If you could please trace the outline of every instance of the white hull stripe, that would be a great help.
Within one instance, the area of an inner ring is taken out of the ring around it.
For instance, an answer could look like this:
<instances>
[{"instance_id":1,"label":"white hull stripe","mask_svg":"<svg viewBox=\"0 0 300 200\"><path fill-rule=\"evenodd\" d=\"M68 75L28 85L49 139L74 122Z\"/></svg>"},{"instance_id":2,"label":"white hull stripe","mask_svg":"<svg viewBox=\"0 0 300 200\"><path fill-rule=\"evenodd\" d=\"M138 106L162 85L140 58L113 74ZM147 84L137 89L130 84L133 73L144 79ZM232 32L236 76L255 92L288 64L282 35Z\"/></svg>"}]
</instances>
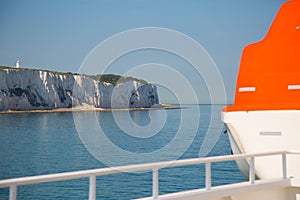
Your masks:
<instances>
[{"instance_id":1,"label":"white hull stripe","mask_svg":"<svg viewBox=\"0 0 300 200\"><path fill-rule=\"evenodd\" d=\"M238 91L241 92L253 92L257 89L254 87L240 87Z\"/></svg>"},{"instance_id":2,"label":"white hull stripe","mask_svg":"<svg viewBox=\"0 0 300 200\"><path fill-rule=\"evenodd\" d=\"M300 85L288 85L288 90L299 90L300 89Z\"/></svg>"},{"instance_id":3,"label":"white hull stripe","mask_svg":"<svg viewBox=\"0 0 300 200\"><path fill-rule=\"evenodd\" d=\"M281 136L282 134L282 132L280 131L260 131L260 135L263 136Z\"/></svg>"}]
</instances>

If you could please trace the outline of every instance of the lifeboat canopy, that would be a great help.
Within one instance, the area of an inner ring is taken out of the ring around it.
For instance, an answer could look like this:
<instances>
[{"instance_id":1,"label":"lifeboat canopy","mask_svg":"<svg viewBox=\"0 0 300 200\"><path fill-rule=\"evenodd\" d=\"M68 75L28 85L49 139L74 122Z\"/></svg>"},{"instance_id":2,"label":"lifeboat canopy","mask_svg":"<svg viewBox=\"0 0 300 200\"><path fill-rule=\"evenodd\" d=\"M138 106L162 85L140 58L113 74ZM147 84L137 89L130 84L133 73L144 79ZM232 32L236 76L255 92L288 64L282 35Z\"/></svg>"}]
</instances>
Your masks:
<instances>
[{"instance_id":1,"label":"lifeboat canopy","mask_svg":"<svg viewBox=\"0 0 300 200\"><path fill-rule=\"evenodd\" d=\"M293 0L283 3L268 32L262 41L246 46L243 51L237 81L234 105L225 107L224 111L240 111L263 110L300 110L300 0Z\"/></svg>"}]
</instances>

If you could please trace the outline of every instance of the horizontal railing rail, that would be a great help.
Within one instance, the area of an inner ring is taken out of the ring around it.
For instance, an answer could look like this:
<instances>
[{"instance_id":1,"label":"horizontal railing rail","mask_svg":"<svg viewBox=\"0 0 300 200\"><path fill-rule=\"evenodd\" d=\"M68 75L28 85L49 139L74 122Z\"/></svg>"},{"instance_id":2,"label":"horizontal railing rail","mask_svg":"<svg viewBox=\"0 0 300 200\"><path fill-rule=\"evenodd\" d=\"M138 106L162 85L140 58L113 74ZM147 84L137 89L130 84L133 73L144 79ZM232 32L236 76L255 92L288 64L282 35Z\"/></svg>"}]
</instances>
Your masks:
<instances>
[{"instance_id":1,"label":"horizontal railing rail","mask_svg":"<svg viewBox=\"0 0 300 200\"><path fill-rule=\"evenodd\" d=\"M285 179L287 178L287 170L286 165L287 161L286 154L300 154L300 152L294 151L274 151L270 152L266 152L249 154L243 154L198 158L179 160L158 162L154 163L139 164L133 165L123 166L119 166L107 168L103 168L70 172L35 176L16 178L0 180L0 188L9 188L9 200L17 200L17 186L47 182L51 182L67 180L81 178L89 178L89 199L92 200L96 199L96 177L98 176L121 173L130 172L146 171L151 170L153 174L152 177L152 195L154 199L158 198L159 194L159 170L165 168L193 165L201 164L205 164L205 178L206 176L205 186L206 190L210 190L212 186L211 181L211 163L246 159L250 158L250 163L249 178L251 184L255 184L255 165L254 161L256 157L261 157L277 155L282 155L282 178Z\"/></svg>"}]
</instances>

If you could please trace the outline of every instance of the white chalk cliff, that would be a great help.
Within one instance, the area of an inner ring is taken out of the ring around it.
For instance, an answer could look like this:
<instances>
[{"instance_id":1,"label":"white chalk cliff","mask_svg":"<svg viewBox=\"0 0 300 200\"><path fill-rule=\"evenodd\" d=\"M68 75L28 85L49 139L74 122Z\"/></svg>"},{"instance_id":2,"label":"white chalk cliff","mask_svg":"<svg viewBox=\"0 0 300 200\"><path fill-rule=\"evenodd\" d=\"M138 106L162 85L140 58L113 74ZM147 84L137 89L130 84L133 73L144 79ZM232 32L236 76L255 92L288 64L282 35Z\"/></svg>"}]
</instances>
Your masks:
<instances>
[{"instance_id":1,"label":"white chalk cliff","mask_svg":"<svg viewBox=\"0 0 300 200\"><path fill-rule=\"evenodd\" d=\"M34 70L28 69L17 69L10 68L6 69L0 69L0 111L15 110L29 110L46 109L69 108L88 104L97 108L148 108L159 103L156 86L136 80L130 80L124 83L119 84L115 86L111 84L97 81L86 76L78 75L64 75L47 71Z\"/></svg>"}]
</instances>

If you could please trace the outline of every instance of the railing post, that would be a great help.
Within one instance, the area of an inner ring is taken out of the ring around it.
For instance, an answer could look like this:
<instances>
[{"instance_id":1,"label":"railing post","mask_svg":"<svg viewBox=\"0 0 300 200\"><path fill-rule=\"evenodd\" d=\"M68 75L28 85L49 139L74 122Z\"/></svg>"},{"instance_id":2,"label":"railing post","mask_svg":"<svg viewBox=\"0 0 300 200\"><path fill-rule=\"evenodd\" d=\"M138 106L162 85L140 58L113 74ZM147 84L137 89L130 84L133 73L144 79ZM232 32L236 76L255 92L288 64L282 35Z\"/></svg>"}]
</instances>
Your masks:
<instances>
[{"instance_id":1,"label":"railing post","mask_svg":"<svg viewBox=\"0 0 300 200\"><path fill-rule=\"evenodd\" d=\"M90 176L89 177L89 200L96 200L96 176L92 175Z\"/></svg>"},{"instance_id":2,"label":"railing post","mask_svg":"<svg viewBox=\"0 0 300 200\"><path fill-rule=\"evenodd\" d=\"M9 191L9 200L16 200L17 198L17 186L15 185L11 185Z\"/></svg>"},{"instance_id":3,"label":"railing post","mask_svg":"<svg viewBox=\"0 0 300 200\"><path fill-rule=\"evenodd\" d=\"M287 162L286 153L283 153L282 156L282 167L283 179L286 179L287 177Z\"/></svg>"},{"instance_id":4,"label":"railing post","mask_svg":"<svg viewBox=\"0 0 300 200\"><path fill-rule=\"evenodd\" d=\"M158 199L159 193L159 180L158 169L153 169L152 176L152 195L153 199Z\"/></svg>"},{"instance_id":5,"label":"railing post","mask_svg":"<svg viewBox=\"0 0 300 200\"><path fill-rule=\"evenodd\" d=\"M205 174L206 186L206 190L210 190L211 188L211 164L212 163L208 162L206 163L205 164Z\"/></svg>"},{"instance_id":6,"label":"railing post","mask_svg":"<svg viewBox=\"0 0 300 200\"><path fill-rule=\"evenodd\" d=\"M254 184L255 182L255 162L254 157L250 157L250 163L249 176L249 180L251 184Z\"/></svg>"}]
</instances>

